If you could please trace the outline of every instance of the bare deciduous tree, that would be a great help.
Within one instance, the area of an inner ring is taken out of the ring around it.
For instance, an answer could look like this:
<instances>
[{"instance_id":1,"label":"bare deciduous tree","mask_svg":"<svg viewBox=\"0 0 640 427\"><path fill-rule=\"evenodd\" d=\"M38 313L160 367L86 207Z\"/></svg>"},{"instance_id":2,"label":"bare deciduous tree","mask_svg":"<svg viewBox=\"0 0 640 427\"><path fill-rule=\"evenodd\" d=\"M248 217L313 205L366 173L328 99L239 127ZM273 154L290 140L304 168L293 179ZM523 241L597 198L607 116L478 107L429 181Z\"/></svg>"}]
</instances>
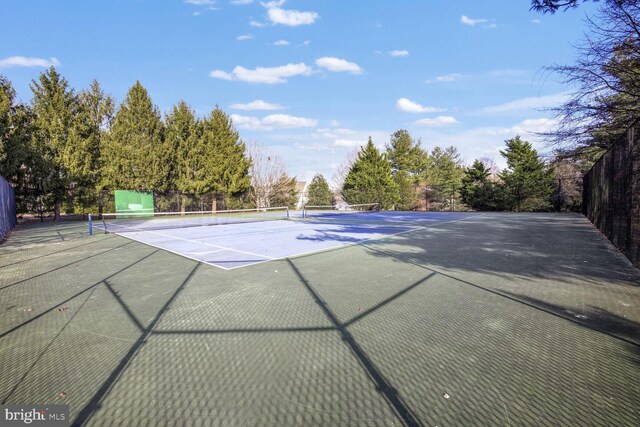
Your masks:
<instances>
[{"instance_id":1,"label":"bare deciduous tree","mask_svg":"<svg viewBox=\"0 0 640 427\"><path fill-rule=\"evenodd\" d=\"M247 145L246 154L251 160L252 164L250 168L252 197L256 207L269 207L272 199L278 189L283 177L287 177L284 161L278 156L271 152L268 148L253 142Z\"/></svg>"},{"instance_id":2,"label":"bare deciduous tree","mask_svg":"<svg viewBox=\"0 0 640 427\"><path fill-rule=\"evenodd\" d=\"M584 44L578 48L578 60L571 65L549 67L550 71L558 73L564 77L564 82L575 88L568 101L559 107L551 110L556 112L559 126L545 135L557 147L578 154L588 149L603 149L608 147L614 137L623 132L640 117L640 5L638 1L620 0L606 0L596 15L587 19L588 31Z\"/></svg>"},{"instance_id":3,"label":"bare deciduous tree","mask_svg":"<svg viewBox=\"0 0 640 427\"><path fill-rule=\"evenodd\" d=\"M340 192L344 183L344 181L350 170L353 164L357 160L360 148L355 148L348 152L344 159L336 169L336 170L332 176L331 181L333 188L334 192Z\"/></svg>"},{"instance_id":4,"label":"bare deciduous tree","mask_svg":"<svg viewBox=\"0 0 640 427\"><path fill-rule=\"evenodd\" d=\"M498 177L498 175L501 171L499 167L496 163L494 159L489 157L482 157L478 159L485 167L489 172L490 173L489 178L490 180L495 181Z\"/></svg>"}]
</instances>

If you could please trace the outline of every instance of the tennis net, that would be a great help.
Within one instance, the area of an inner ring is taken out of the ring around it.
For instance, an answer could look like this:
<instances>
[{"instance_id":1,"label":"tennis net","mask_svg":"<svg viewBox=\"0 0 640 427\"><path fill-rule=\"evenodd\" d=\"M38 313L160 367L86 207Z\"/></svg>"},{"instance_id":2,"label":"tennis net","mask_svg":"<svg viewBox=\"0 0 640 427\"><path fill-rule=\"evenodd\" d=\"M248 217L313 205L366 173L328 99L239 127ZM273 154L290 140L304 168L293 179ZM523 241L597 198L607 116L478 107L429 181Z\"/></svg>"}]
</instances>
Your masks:
<instances>
[{"instance_id":1,"label":"tennis net","mask_svg":"<svg viewBox=\"0 0 640 427\"><path fill-rule=\"evenodd\" d=\"M180 212L132 213L107 213L92 221L92 226L108 233L120 233L182 228L245 223L289 219L289 211L287 207L271 207L265 208L216 211Z\"/></svg>"},{"instance_id":2,"label":"tennis net","mask_svg":"<svg viewBox=\"0 0 640 427\"><path fill-rule=\"evenodd\" d=\"M321 206L303 206L303 218L320 217L331 217L339 215L352 214L359 214L375 212L379 211L379 203L369 203L367 204L359 204L336 206L331 205Z\"/></svg>"}]
</instances>

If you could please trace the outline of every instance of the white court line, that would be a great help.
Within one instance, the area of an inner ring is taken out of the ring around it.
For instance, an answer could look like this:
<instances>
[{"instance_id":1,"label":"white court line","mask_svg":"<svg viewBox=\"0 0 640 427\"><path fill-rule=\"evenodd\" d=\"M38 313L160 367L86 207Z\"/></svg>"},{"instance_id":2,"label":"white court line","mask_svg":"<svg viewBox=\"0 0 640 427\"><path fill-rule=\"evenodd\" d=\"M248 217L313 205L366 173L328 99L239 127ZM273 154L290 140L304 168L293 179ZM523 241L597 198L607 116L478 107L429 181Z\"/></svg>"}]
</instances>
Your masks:
<instances>
[{"instance_id":1,"label":"white court line","mask_svg":"<svg viewBox=\"0 0 640 427\"><path fill-rule=\"evenodd\" d=\"M131 227L125 227L139 232L146 232L174 239L182 240L193 243L219 248L221 250L227 250L231 251L259 257L264 259L257 261L248 263L234 267L226 267L181 253L152 244L144 240L137 239L123 234L115 233L121 236L180 256L220 268L228 271L276 260L281 260L303 256L333 250L339 248L360 245L373 240L381 240L402 234L423 229L437 225L437 224L431 224L428 226L388 225L388 227L409 227L409 229L400 232L369 238L356 242L339 244L335 246L279 257L272 257L233 249L225 247L173 236L147 230L142 230ZM449 221L439 221L438 224L445 224L475 219L483 216L490 215L490 212ZM281 229L266 232L281 232ZM312 224L312 222L300 222L303 224ZM228 225L237 225L235 224L225 224ZM297 228L305 228L303 227L294 227ZM214 253L219 251L211 251ZM255 231L262 231L257 229ZM236 261L240 263L243 261Z\"/></svg>"},{"instance_id":2,"label":"white court line","mask_svg":"<svg viewBox=\"0 0 640 427\"><path fill-rule=\"evenodd\" d=\"M155 231L138 229L131 227L126 227L139 232L154 234L172 239L180 240L188 242L217 248L230 251L241 253L246 255L257 256L262 258L277 259L270 256L253 253L247 251L243 251L226 247L193 240L179 237L157 232ZM148 243L141 240L132 239L144 243ZM126 235L122 237L127 237ZM157 247L159 246L151 245Z\"/></svg>"},{"instance_id":3,"label":"white court line","mask_svg":"<svg viewBox=\"0 0 640 427\"><path fill-rule=\"evenodd\" d=\"M370 241L381 240L414 231L422 230L433 225L425 226L415 226L417 225L409 226L405 225L404 227L409 227L409 229L400 232L364 239L358 242L344 243L335 246L298 253L291 255L257 262L233 267L225 268L228 270L233 270L270 261L282 260L290 258L296 258L302 256L329 251L337 248L361 245ZM438 221L439 224L444 224L470 220L491 214L489 212L484 214L474 215L467 217L449 221ZM396 225L396 227L403 227L400 225Z\"/></svg>"},{"instance_id":4,"label":"white court line","mask_svg":"<svg viewBox=\"0 0 640 427\"><path fill-rule=\"evenodd\" d=\"M421 227L412 227L412 228L395 233L382 235L380 236L363 239L357 242L345 243L342 242L335 246L327 247L294 254L271 259L234 267L229 267L228 270L232 270L249 266L266 262L273 261L283 260L291 258L296 258L302 256L334 250L334 249L358 245L374 240L381 240L413 231L421 230Z\"/></svg>"},{"instance_id":5,"label":"white court line","mask_svg":"<svg viewBox=\"0 0 640 427\"><path fill-rule=\"evenodd\" d=\"M285 227L268 230L262 229L243 227L240 229L255 232L261 234L282 233L297 230L307 230L316 226L322 223L316 222L301 222L296 226L289 225ZM412 227L408 225L396 224L379 224L375 225L359 225L359 227L367 228L368 227L375 231L375 229L384 228L401 228ZM238 232L238 233L220 234L215 236L202 238L202 240L220 239L250 235L251 233ZM335 223L334 226L338 227L346 225L345 224ZM339 233L343 231L340 230L334 230ZM325 222L324 224L329 224Z\"/></svg>"},{"instance_id":6,"label":"white court line","mask_svg":"<svg viewBox=\"0 0 640 427\"><path fill-rule=\"evenodd\" d=\"M196 261L200 263L204 263L210 265L220 268L224 270L229 270L230 268L225 267L209 262L203 260L192 256L187 255L183 253L152 244L144 240L137 239L126 235L118 234L118 236L126 238L134 241L139 242L144 244L179 256ZM261 262L271 261L270 260L266 260L264 261L258 261Z\"/></svg>"}]
</instances>

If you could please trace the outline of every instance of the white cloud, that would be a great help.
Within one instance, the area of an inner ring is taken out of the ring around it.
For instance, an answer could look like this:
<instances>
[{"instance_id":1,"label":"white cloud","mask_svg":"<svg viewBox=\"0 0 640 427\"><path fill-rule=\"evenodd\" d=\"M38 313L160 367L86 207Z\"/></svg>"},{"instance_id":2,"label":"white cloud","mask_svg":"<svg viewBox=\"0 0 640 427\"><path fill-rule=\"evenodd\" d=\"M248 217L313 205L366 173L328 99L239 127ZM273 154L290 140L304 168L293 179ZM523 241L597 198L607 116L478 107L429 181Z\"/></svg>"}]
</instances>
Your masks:
<instances>
[{"instance_id":1,"label":"white cloud","mask_svg":"<svg viewBox=\"0 0 640 427\"><path fill-rule=\"evenodd\" d=\"M370 131L357 131L346 128L317 128L311 135L312 140L320 142L324 142L324 144L317 143L313 146L323 146L327 149L331 149L331 147L348 147L350 148L364 146L366 145L370 136L379 149L384 149L384 144L389 138L389 132L372 130Z\"/></svg>"},{"instance_id":2,"label":"white cloud","mask_svg":"<svg viewBox=\"0 0 640 427\"><path fill-rule=\"evenodd\" d=\"M336 146L351 147L355 147L362 146L366 145L368 139L336 139L335 142L334 142Z\"/></svg>"},{"instance_id":3,"label":"white cloud","mask_svg":"<svg viewBox=\"0 0 640 427\"><path fill-rule=\"evenodd\" d=\"M292 26L309 25L314 23L319 16L316 12L310 11L287 10L276 7L268 8L267 16L274 25L280 24L281 25Z\"/></svg>"},{"instance_id":4,"label":"white cloud","mask_svg":"<svg viewBox=\"0 0 640 427\"><path fill-rule=\"evenodd\" d=\"M334 140L339 138L350 137L356 134L356 132L352 130L345 128L318 128L312 135L312 139L329 139Z\"/></svg>"},{"instance_id":5,"label":"white cloud","mask_svg":"<svg viewBox=\"0 0 640 427\"><path fill-rule=\"evenodd\" d=\"M429 113L445 111L445 109L427 106L423 106L420 104L410 100L406 98L399 98L396 103L396 108L401 111L405 112L416 113Z\"/></svg>"},{"instance_id":6,"label":"white cloud","mask_svg":"<svg viewBox=\"0 0 640 427\"><path fill-rule=\"evenodd\" d=\"M13 56L0 60L0 68L28 67L38 67L47 68L53 66L55 67L60 66L60 62L57 58L53 57L49 59L41 58L18 56Z\"/></svg>"},{"instance_id":7,"label":"white cloud","mask_svg":"<svg viewBox=\"0 0 640 427\"><path fill-rule=\"evenodd\" d=\"M293 116L281 114L275 114L264 117L261 122L269 127L284 128L316 127L318 123L318 121L314 119Z\"/></svg>"},{"instance_id":8,"label":"white cloud","mask_svg":"<svg viewBox=\"0 0 640 427\"><path fill-rule=\"evenodd\" d=\"M270 8L274 8L283 6L285 4L286 0L275 0L273 1L265 2L261 2L261 5L266 8L268 9Z\"/></svg>"},{"instance_id":9,"label":"white cloud","mask_svg":"<svg viewBox=\"0 0 640 427\"><path fill-rule=\"evenodd\" d=\"M292 129L297 128L316 127L319 121L313 119L280 114L269 115L261 119L255 117L232 114L231 118L234 124L239 128L254 130Z\"/></svg>"},{"instance_id":10,"label":"white cloud","mask_svg":"<svg viewBox=\"0 0 640 427\"><path fill-rule=\"evenodd\" d=\"M251 20L249 24L250 26L258 28L262 28L267 26L269 24L261 22L260 22L256 20Z\"/></svg>"},{"instance_id":11,"label":"white cloud","mask_svg":"<svg viewBox=\"0 0 640 427\"><path fill-rule=\"evenodd\" d=\"M243 34L245 35L241 35L237 37L236 36L236 40L241 41L245 41L253 39L253 35L249 34Z\"/></svg>"},{"instance_id":12,"label":"white cloud","mask_svg":"<svg viewBox=\"0 0 640 427\"><path fill-rule=\"evenodd\" d=\"M393 57L402 57L410 55L408 50L393 50L389 52L389 55Z\"/></svg>"},{"instance_id":13,"label":"white cloud","mask_svg":"<svg viewBox=\"0 0 640 427\"><path fill-rule=\"evenodd\" d=\"M333 72L349 72L353 74L362 74L362 69L356 64L342 59L330 57L323 57L316 60L315 62L317 66L321 67Z\"/></svg>"},{"instance_id":14,"label":"white cloud","mask_svg":"<svg viewBox=\"0 0 640 427\"><path fill-rule=\"evenodd\" d=\"M456 81L461 79L467 77L466 75L458 73L452 73L446 75L438 76L432 79L427 80L426 83L443 83Z\"/></svg>"},{"instance_id":15,"label":"white cloud","mask_svg":"<svg viewBox=\"0 0 640 427\"><path fill-rule=\"evenodd\" d=\"M483 18L479 19L473 19L468 17L462 14L461 19L461 23L466 25L473 26L477 25L478 24L487 23L488 21L489 20Z\"/></svg>"},{"instance_id":16,"label":"white cloud","mask_svg":"<svg viewBox=\"0 0 640 427\"><path fill-rule=\"evenodd\" d=\"M532 19L530 22L534 24L540 24L542 21L538 19Z\"/></svg>"},{"instance_id":17,"label":"white cloud","mask_svg":"<svg viewBox=\"0 0 640 427\"><path fill-rule=\"evenodd\" d=\"M414 123L421 126L438 127L452 125L458 123L458 122L454 117L450 116L439 116L435 118L426 118L418 120Z\"/></svg>"},{"instance_id":18,"label":"white cloud","mask_svg":"<svg viewBox=\"0 0 640 427\"><path fill-rule=\"evenodd\" d=\"M233 5L247 5L253 3L253 0L232 0L229 2Z\"/></svg>"},{"instance_id":19,"label":"white cloud","mask_svg":"<svg viewBox=\"0 0 640 427\"><path fill-rule=\"evenodd\" d=\"M240 110L250 111L257 110L278 110L286 108L278 104L269 103L259 99L245 104L238 103L230 105L230 108Z\"/></svg>"},{"instance_id":20,"label":"white cloud","mask_svg":"<svg viewBox=\"0 0 640 427\"><path fill-rule=\"evenodd\" d=\"M286 40L279 40L272 43L276 46L286 46L290 44L291 43Z\"/></svg>"},{"instance_id":21,"label":"white cloud","mask_svg":"<svg viewBox=\"0 0 640 427\"><path fill-rule=\"evenodd\" d=\"M478 113L483 114L495 114L510 113L516 111L520 111L540 109L556 106L568 100L569 94L565 93L558 93L550 95L537 97L529 97L520 99L497 105L485 107L479 110Z\"/></svg>"},{"instance_id":22,"label":"white cloud","mask_svg":"<svg viewBox=\"0 0 640 427\"><path fill-rule=\"evenodd\" d=\"M200 16L201 14L201 13L196 11L195 13L194 11L192 15L195 16Z\"/></svg>"},{"instance_id":23,"label":"white cloud","mask_svg":"<svg viewBox=\"0 0 640 427\"><path fill-rule=\"evenodd\" d=\"M429 84L440 83L445 83L452 82L473 77L474 78L526 78L527 74L528 74L526 70L509 69L498 69L482 73L474 74L451 73L449 74L438 76L434 78L426 80L425 83Z\"/></svg>"},{"instance_id":24,"label":"white cloud","mask_svg":"<svg viewBox=\"0 0 640 427\"><path fill-rule=\"evenodd\" d=\"M312 71L305 63L291 64L275 67L258 67L254 69L248 69L241 66L236 66L231 73L220 70L215 70L210 72L209 76L215 78L227 80L236 80L250 83L267 84L279 84L287 82L287 78L299 75L310 75Z\"/></svg>"},{"instance_id":25,"label":"white cloud","mask_svg":"<svg viewBox=\"0 0 640 427\"><path fill-rule=\"evenodd\" d=\"M512 134L520 134L520 135L545 133L550 131L558 125L557 119L541 118L538 119L528 119L524 120L510 129Z\"/></svg>"},{"instance_id":26,"label":"white cloud","mask_svg":"<svg viewBox=\"0 0 640 427\"><path fill-rule=\"evenodd\" d=\"M185 3L198 6L212 6L216 4L216 0L185 0L184 3Z\"/></svg>"}]
</instances>

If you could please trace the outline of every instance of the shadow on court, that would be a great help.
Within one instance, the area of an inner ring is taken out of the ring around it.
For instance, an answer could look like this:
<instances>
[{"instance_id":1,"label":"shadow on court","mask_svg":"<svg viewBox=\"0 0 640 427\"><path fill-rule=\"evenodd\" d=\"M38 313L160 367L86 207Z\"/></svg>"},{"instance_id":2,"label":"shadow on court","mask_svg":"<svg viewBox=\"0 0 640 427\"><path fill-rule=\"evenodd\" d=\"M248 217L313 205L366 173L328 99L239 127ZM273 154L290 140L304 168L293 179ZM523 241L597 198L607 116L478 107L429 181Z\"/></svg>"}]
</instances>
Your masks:
<instances>
[{"instance_id":1,"label":"shadow on court","mask_svg":"<svg viewBox=\"0 0 640 427\"><path fill-rule=\"evenodd\" d=\"M420 227L414 231L314 254L225 271L114 235L87 236L74 225L18 229L0 249L0 397L3 403L68 404L75 425L147 424L276 425L639 425L640 373L640 276L581 216L492 214L455 222L408 222L407 216L395 215L407 225Z\"/></svg>"}]
</instances>

